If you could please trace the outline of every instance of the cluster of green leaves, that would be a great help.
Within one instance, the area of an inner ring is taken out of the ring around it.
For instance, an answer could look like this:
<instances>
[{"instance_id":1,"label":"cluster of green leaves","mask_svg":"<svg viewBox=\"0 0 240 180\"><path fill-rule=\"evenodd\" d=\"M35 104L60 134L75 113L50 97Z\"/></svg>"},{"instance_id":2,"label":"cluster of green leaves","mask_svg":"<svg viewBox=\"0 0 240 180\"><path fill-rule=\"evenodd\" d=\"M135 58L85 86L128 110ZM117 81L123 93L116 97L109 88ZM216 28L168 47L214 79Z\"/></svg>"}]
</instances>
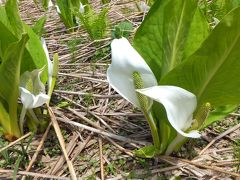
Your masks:
<instances>
[{"instance_id":1,"label":"cluster of green leaves","mask_svg":"<svg viewBox=\"0 0 240 180\"><path fill-rule=\"evenodd\" d=\"M128 38L130 34L133 29L133 25L129 22L128 21L124 21L122 22L121 22L115 26L113 31L112 32L112 37L114 38L118 38L123 37Z\"/></svg>"},{"instance_id":2,"label":"cluster of green leaves","mask_svg":"<svg viewBox=\"0 0 240 180\"><path fill-rule=\"evenodd\" d=\"M240 12L239 3L233 0L229 1L225 1L224 12L220 15L224 18L217 17L221 20L211 32L208 24L206 15L205 17L201 8L196 0L166 0L164 1L156 1L150 10L144 21L136 33L134 40L134 46L144 59L152 70L160 85L174 85L185 89L195 94L198 101L198 105L194 116L196 117L205 103L210 103L212 109L207 119L195 119L199 122L197 129L201 129L203 122L205 127L213 122L222 118L235 109L240 102L240 79L238 75L240 71L240 50L240 25L239 21L240 17ZM164 108L158 103L154 102L152 110L158 128L161 144L160 150L157 153L164 153L169 144L176 136L176 132L168 122ZM150 154L152 157L155 153L153 148L145 148L143 153Z\"/></svg>"},{"instance_id":3,"label":"cluster of green leaves","mask_svg":"<svg viewBox=\"0 0 240 180\"><path fill-rule=\"evenodd\" d=\"M107 8L102 8L100 12L98 13L96 13L90 4L84 4L86 5L85 9L86 9L84 13L76 12L77 16L82 24L84 28L87 32L92 40L102 39L106 34L106 32L108 24L108 13L109 9Z\"/></svg>"},{"instance_id":4,"label":"cluster of green leaves","mask_svg":"<svg viewBox=\"0 0 240 180\"><path fill-rule=\"evenodd\" d=\"M76 19L75 15L75 11L79 11L80 5L80 0L56 0L56 4L58 8L59 12L58 13L61 19L64 23L64 24L67 28L71 28L76 26L78 25Z\"/></svg>"},{"instance_id":5,"label":"cluster of green leaves","mask_svg":"<svg viewBox=\"0 0 240 180\"><path fill-rule=\"evenodd\" d=\"M39 37L34 31L35 30L39 34L41 34L41 29L44 23L44 18L39 21L39 24L37 23L33 30L21 20L19 13L17 1L15 0L8 0L4 6L0 6L0 74L0 84L2 85L0 88L0 123L4 130L5 136L10 140L20 137L21 134L19 129L18 120L18 103L20 76L23 72L41 68L47 64L47 59L44 51ZM47 68L46 67L42 74L42 79L44 83L46 83L48 76Z\"/></svg>"}]
</instances>

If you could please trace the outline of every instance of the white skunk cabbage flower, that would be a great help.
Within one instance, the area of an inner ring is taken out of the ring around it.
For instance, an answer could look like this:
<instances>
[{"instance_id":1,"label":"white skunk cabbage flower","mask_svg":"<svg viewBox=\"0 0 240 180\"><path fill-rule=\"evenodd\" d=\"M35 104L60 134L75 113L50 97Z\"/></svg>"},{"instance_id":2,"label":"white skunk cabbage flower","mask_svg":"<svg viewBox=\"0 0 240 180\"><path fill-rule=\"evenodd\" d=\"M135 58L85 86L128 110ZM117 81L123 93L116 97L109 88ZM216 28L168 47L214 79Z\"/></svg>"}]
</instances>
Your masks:
<instances>
[{"instance_id":1,"label":"white skunk cabbage flower","mask_svg":"<svg viewBox=\"0 0 240 180\"><path fill-rule=\"evenodd\" d=\"M79 12L82 14L85 12L85 9L84 9L86 5L84 5L80 2Z\"/></svg>"},{"instance_id":2,"label":"white skunk cabbage flower","mask_svg":"<svg viewBox=\"0 0 240 180\"><path fill-rule=\"evenodd\" d=\"M155 86L157 85L157 81L152 71L141 56L138 53L130 44L127 39L123 38L120 39L115 39L111 44L111 46L112 62L107 71L107 77L108 81L113 88L123 97L134 105L140 108L140 104L135 90L133 75L134 72L138 72L143 80L145 88Z\"/></svg>"},{"instance_id":3,"label":"white skunk cabbage flower","mask_svg":"<svg viewBox=\"0 0 240 180\"><path fill-rule=\"evenodd\" d=\"M144 60L125 38L120 39L115 39L111 44L112 62L107 71L107 78L110 85L122 96L127 100L137 107L141 107L136 91L146 96L151 100L157 101L163 105L166 110L168 119L173 128L180 134L185 137L198 138L201 136L196 129L187 133L183 131L187 130L190 127L193 121L193 113L197 105L196 96L190 92L186 90L179 87L173 86L158 86L157 81L153 73L150 68ZM133 75L134 72L138 72L142 79L144 85L143 89L135 89ZM150 107L152 103L148 103Z\"/></svg>"},{"instance_id":4,"label":"white skunk cabbage flower","mask_svg":"<svg viewBox=\"0 0 240 180\"><path fill-rule=\"evenodd\" d=\"M27 71L21 75L20 82L20 88L19 86L20 94L21 101L23 105L23 107L20 115L20 119L19 121L21 133L23 133L23 129L24 119L27 111L29 111L34 120L37 120L37 118L32 109L35 108L42 106L44 104L49 101L50 97L49 96L45 94L45 88L43 84L40 79L41 74L44 68L44 67L41 69L36 69L31 72Z\"/></svg>"},{"instance_id":5,"label":"white skunk cabbage flower","mask_svg":"<svg viewBox=\"0 0 240 180\"><path fill-rule=\"evenodd\" d=\"M188 129L191 125L193 121L193 112L195 111L197 104L196 96L188 91L179 87L173 86L156 86L144 89L139 89L136 91L162 104L164 107L166 111L168 119L173 128L180 134L185 137L199 138L200 136L198 132L199 131L192 131L188 133L183 132Z\"/></svg>"},{"instance_id":6,"label":"white skunk cabbage flower","mask_svg":"<svg viewBox=\"0 0 240 180\"><path fill-rule=\"evenodd\" d=\"M49 96L45 94L45 88L43 84L40 79L40 76L42 72L42 69L36 69L31 72L27 71L26 72L22 74L20 81L20 97L23 105L25 109L31 109L36 108L41 106L48 101L50 97Z\"/></svg>"},{"instance_id":7,"label":"white skunk cabbage flower","mask_svg":"<svg viewBox=\"0 0 240 180\"><path fill-rule=\"evenodd\" d=\"M48 3L48 10L50 10L53 6L53 4L51 0L49 0Z\"/></svg>"}]
</instances>

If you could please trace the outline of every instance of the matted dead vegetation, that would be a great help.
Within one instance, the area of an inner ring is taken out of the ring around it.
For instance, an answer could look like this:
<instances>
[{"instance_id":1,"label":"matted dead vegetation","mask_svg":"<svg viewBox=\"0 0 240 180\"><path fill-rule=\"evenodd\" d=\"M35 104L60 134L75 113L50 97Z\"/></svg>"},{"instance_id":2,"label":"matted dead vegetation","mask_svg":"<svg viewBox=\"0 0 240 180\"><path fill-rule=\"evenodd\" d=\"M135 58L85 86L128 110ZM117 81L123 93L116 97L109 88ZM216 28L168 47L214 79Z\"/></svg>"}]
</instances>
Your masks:
<instances>
[{"instance_id":1,"label":"matted dead vegetation","mask_svg":"<svg viewBox=\"0 0 240 180\"><path fill-rule=\"evenodd\" d=\"M233 144L239 144L240 133L239 128L239 116L237 112L224 120L206 129L202 134L202 139L189 141L178 153L170 157L164 156L153 159L143 159L134 156L132 150L151 143L151 134L146 121L141 113L110 88L106 78L106 70L111 60L110 50L111 34L112 27L119 22L128 21L132 23L135 29L132 35L141 23L145 14L138 11L135 1L123 1L113 0L110 4L108 36L104 39L96 41L91 41L87 34L81 26L73 33L68 33L58 16L54 8L48 12L43 11L40 7L36 7L31 0L20 1L20 9L21 15L25 22L32 24L43 15L48 15L44 36L46 40L51 58L55 52L59 54L60 62L57 84L50 105L61 129L65 142L66 151L72 164L77 177L81 179L176 179L180 178L187 179L234 179L240 177L239 170L240 148ZM29 160L20 165L16 174L17 178L42 179L70 179L70 175L68 165L62 152L54 129L51 122L46 130L34 135L31 140L29 132L22 140L24 146L30 145L27 152ZM0 170L0 179L13 179L13 169L15 162ZM6 150L19 149L19 142L14 142L0 151ZM94 1L93 4L96 10L101 8L100 3Z\"/></svg>"}]
</instances>

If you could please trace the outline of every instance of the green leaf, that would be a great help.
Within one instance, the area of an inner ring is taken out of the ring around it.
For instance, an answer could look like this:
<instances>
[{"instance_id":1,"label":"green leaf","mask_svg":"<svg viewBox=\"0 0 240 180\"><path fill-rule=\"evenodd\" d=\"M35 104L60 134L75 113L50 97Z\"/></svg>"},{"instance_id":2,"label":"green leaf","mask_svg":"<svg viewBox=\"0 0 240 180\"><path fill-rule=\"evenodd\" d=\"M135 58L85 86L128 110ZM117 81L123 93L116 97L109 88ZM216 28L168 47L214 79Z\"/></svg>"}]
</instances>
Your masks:
<instances>
[{"instance_id":1,"label":"green leaf","mask_svg":"<svg viewBox=\"0 0 240 180\"><path fill-rule=\"evenodd\" d=\"M144 158L152 158L158 154L159 154L158 150L155 146L151 145L150 146L146 146L142 148L138 149L134 151L133 151L136 156Z\"/></svg>"},{"instance_id":2,"label":"green leaf","mask_svg":"<svg viewBox=\"0 0 240 180\"><path fill-rule=\"evenodd\" d=\"M100 12L98 13L97 14L91 6L92 5L87 5L84 7L88 9L89 10L84 13L80 13L80 12L76 14L77 16L80 20L83 25L84 28L87 32L92 40L101 39L105 36L108 24L108 18L107 13L108 15L109 8L102 8Z\"/></svg>"},{"instance_id":3,"label":"green leaf","mask_svg":"<svg viewBox=\"0 0 240 180\"><path fill-rule=\"evenodd\" d=\"M185 44L187 39L190 26L197 7L197 1L193 0L167 0L163 1L157 1L150 10L144 21L138 30L135 36L134 41L134 46L137 50L143 57L150 67L158 80L169 71L177 65L182 62L183 58Z\"/></svg>"},{"instance_id":4,"label":"green leaf","mask_svg":"<svg viewBox=\"0 0 240 180\"><path fill-rule=\"evenodd\" d=\"M240 8L237 8L224 17L224 18L213 30L209 37L205 40L200 49L199 49L183 63L168 74L160 83L161 84L173 85L181 87L195 94L198 100L198 107L207 102L209 102L214 108L220 106L229 104L230 105L235 105L240 103L240 80L239 76L240 68L240 60L239 62L240 54L240 21L239 23L240 15Z\"/></svg>"},{"instance_id":5,"label":"green leaf","mask_svg":"<svg viewBox=\"0 0 240 180\"><path fill-rule=\"evenodd\" d=\"M166 0L164 1L156 1L156 2L151 8L141 25L138 29L136 33L133 41L133 45L145 60L153 72L158 81L161 77L162 58L163 52L162 53L163 29L163 18L164 20L163 12L166 5L171 0Z\"/></svg>"},{"instance_id":6,"label":"green leaf","mask_svg":"<svg viewBox=\"0 0 240 180\"><path fill-rule=\"evenodd\" d=\"M21 66L21 74L25 72L26 71L32 71L35 69L40 69L44 66L47 65L47 58L43 49L41 42L39 38L34 32L28 25L24 24L24 29L27 34L28 34L29 38L29 40L26 46L26 51L25 49L23 60ZM45 84L48 78L48 73L47 68L45 68L42 74L42 79L41 79L44 85Z\"/></svg>"},{"instance_id":7,"label":"green leaf","mask_svg":"<svg viewBox=\"0 0 240 180\"><path fill-rule=\"evenodd\" d=\"M119 24L115 26L114 30L112 32L112 37L115 38L119 38L123 37L128 38L130 34L130 33L133 29L133 25L129 22L127 21L123 21L125 22L120 22Z\"/></svg>"},{"instance_id":8,"label":"green leaf","mask_svg":"<svg viewBox=\"0 0 240 180\"><path fill-rule=\"evenodd\" d=\"M78 10L79 10L80 4L80 0L71 0L71 1L73 8L77 9Z\"/></svg>"},{"instance_id":9,"label":"green leaf","mask_svg":"<svg viewBox=\"0 0 240 180\"><path fill-rule=\"evenodd\" d=\"M163 64L162 71L162 76L165 75L168 71L172 70L175 66L181 63L183 59L183 56L184 48L188 34L189 28L197 6L197 1L195 0L175 0L167 4L164 10L163 34L163 53L162 60Z\"/></svg>"},{"instance_id":10,"label":"green leaf","mask_svg":"<svg viewBox=\"0 0 240 180\"><path fill-rule=\"evenodd\" d=\"M1 53L4 53L9 44L14 42L18 40L15 36L10 23L9 22L5 9L3 6L0 6L0 49Z\"/></svg>"},{"instance_id":11,"label":"green leaf","mask_svg":"<svg viewBox=\"0 0 240 180\"><path fill-rule=\"evenodd\" d=\"M45 10L49 10L48 9L49 0L42 0L42 6Z\"/></svg>"},{"instance_id":12,"label":"green leaf","mask_svg":"<svg viewBox=\"0 0 240 180\"><path fill-rule=\"evenodd\" d=\"M154 101L152 107L151 111L156 123L158 128L158 132L161 145L159 151L160 154L163 154L166 150L171 141L175 138L177 134L176 130L172 127L168 120L165 109L162 104L159 103Z\"/></svg>"},{"instance_id":13,"label":"green leaf","mask_svg":"<svg viewBox=\"0 0 240 180\"><path fill-rule=\"evenodd\" d=\"M43 31L44 31L44 27L47 17L46 16L42 16L39 20L35 22L34 27L33 25L32 29L35 33L36 34L40 37L42 37Z\"/></svg>"},{"instance_id":14,"label":"green leaf","mask_svg":"<svg viewBox=\"0 0 240 180\"><path fill-rule=\"evenodd\" d=\"M28 37L27 35L23 35L21 40L18 42L11 45L6 51L3 57L3 61L0 67L0 84L4 84L5 85L0 87L0 97L6 101L8 105L8 106L3 116L7 118L6 113L7 111L9 114L10 122L6 119L2 120L1 121L3 127L8 127L10 128L6 129L8 134L11 136L19 137L20 133L18 125L17 110L17 103L19 92L20 69L20 66L22 59L25 47L26 42L28 41ZM3 108L0 112L4 112Z\"/></svg>"},{"instance_id":15,"label":"green leaf","mask_svg":"<svg viewBox=\"0 0 240 180\"><path fill-rule=\"evenodd\" d=\"M76 24L74 20L73 10L73 6L72 5L71 0L56 0L56 2L58 6L61 13L60 15L59 13L59 15L61 19L64 23L67 28L70 28L76 26Z\"/></svg>"},{"instance_id":16,"label":"green leaf","mask_svg":"<svg viewBox=\"0 0 240 180\"><path fill-rule=\"evenodd\" d=\"M3 128L3 129L5 133L7 132L11 132L11 128L10 123L11 120L8 113L2 103L0 101L0 123Z\"/></svg>"},{"instance_id":17,"label":"green leaf","mask_svg":"<svg viewBox=\"0 0 240 180\"><path fill-rule=\"evenodd\" d=\"M186 42L183 59L185 59L191 55L200 47L203 42L208 36L210 31L208 23L204 16L201 13L198 7L197 9L194 16L189 30L189 34Z\"/></svg>"},{"instance_id":18,"label":"green leaf","mask_svg":"<svg viewBox=\"0 0 240 180\"><path fill-rule=\"evenodd\" d=\"M225 106L220 106L216 108L211 112L210 113L208 117L204 122L200 128L201 129L205 128L206 127L219 120L221 120L225 118L229 113L234 112L237 108L239 106L235 105L227 105Z\"/></svg>"},{"instance_id":19,"label":"green leaf","mask_svg":"<svg viewBox=\"0 0 240 180\"><path fill-rule=\"evenodd\" d=\"M19 11L17 0L8 0L6 3L5 7L7 16L8 18L14 33L18 38L19 40L21 37L22 32L23 34L23 27L22 22Z\"/></svg>"}]
</instances>

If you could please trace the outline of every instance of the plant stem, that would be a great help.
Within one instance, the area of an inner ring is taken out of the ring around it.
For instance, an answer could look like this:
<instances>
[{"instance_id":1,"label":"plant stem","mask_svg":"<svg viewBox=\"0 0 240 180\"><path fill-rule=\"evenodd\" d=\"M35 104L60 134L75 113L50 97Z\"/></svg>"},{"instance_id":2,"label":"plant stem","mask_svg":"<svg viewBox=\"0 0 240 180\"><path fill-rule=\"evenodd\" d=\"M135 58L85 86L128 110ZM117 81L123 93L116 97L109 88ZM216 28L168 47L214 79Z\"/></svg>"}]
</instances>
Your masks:
<instances>
[{"instance_id":1,"label":"plant stem","mask_svg":"<svg viewBox=\"0 0 240 180\"><path fill-rule=\"evenodd\" d=\"M156 125L152 116L149 112L143 111L143 113L145 117L146 118L148 123L150 127L153 140L153 143L156 148L160 148L160 142L158 132Z\"/></svg>"},{"instance_id":2,"label":"plant stem","mask_svg":"<svg viewBox=\"0 0 240 180\"><path fill-rule=\"evenodd\" d=\"M24 120L27 110L23 105L22 110L20 116L19 124L20 128L21 134L23 134L23 128Z\"/></svg>"},{"instance_id":3,"label":"plant stem","mask_svg":"<svg viewBox=\"0 0 240 180\"><path fill-rule=\"evenodd\" d=\"M35 122L35 123L39 123L39 121L36 115L33 110L34 109L30 109L28 110L31 116Z\"/></svg>"}]
</instances>

